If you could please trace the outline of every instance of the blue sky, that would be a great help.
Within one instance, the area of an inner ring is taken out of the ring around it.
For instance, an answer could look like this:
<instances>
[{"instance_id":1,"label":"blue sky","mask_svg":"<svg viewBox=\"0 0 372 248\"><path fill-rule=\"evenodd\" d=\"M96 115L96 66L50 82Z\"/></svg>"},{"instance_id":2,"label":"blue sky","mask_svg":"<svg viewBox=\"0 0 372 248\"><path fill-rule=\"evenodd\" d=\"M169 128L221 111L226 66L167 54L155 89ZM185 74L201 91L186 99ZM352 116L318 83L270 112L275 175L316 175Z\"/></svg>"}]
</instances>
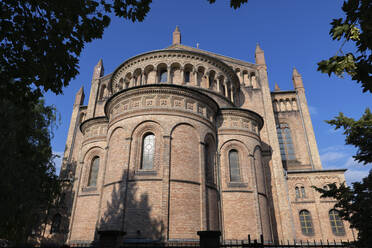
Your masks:
<instances>
[{"instance_id":1,"label":"blue sky","mask_svg":"<svg viewBox=\"0 0 372 248\"><path fill-rule=\"evenodd\" d=\"M291 77L294 65L302 75L315 133L322 162L324 168L347 168L346 177L348 183L358 180L367 175L370 166L361 166L352 159L355 149L350 146L345 146L342 131L336 131L323 121L334 118L340 111L348 116L359 119L366 107L372 107L372 94L362 93L361 87L347 76L343 79L322 74L316 70L316 63L335 54L342 43L330 39L329 32L331 19L343 17L341 0L313 1L283 0L279 1L268 0L264 1L252 0L237 10L231 9L227 0L217 0L216 4L210 4L205 0L154 0L148 15L142 23L134 23L113 17L110 26L106 30L102 39L87 44L80 57L80 73L64 90L64 95L46 94L46 102L56 106L61 116L61 121L52 141L53 152L61 155L64 149L74 98L80 87L84 86L87 104L93 68L101 57L104 61L105 74L111 72L128 58L147 51L165 48L171 44L172 33L176 25L180 27L183 44L196 47L197 42L201 49L254 63L255 43L259 43L264 52L268 69L269 82L272 90L276 81L282 90L293 90ZM352 45L345 45L344 50L356 51ZM60 160L56 159L57 167L60 167Z\"/></svg>"}]
</instances>

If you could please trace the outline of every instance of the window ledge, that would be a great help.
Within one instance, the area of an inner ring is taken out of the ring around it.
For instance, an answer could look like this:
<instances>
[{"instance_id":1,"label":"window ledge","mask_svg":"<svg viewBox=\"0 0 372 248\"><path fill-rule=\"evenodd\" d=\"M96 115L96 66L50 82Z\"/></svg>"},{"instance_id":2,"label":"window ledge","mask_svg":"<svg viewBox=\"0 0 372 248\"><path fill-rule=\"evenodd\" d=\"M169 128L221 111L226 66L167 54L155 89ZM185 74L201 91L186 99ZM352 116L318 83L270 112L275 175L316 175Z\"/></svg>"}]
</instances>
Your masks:
<instances>
[{"instance_id":1,"label":"window ledge","mask_svg":"<svg viewBox=\"0 0 372 248\"><path fill-rule=\"evenodd\" d=\"M93 186L89 186L87 187L83 187L82 190L84 192L90 192L98 190L97 189L97 187Z\"/></svg>"},{"instance_id":2,"label":"window ledge","mask_svg":"<svg viewBox=\"0 0 372 248\"><path fill-rule=\"evenodd\" d=\"M248 185L247 183L241 182L229 182L228 185L228 187L247 187Z\"/></svg>"},{"instance_id":3,"label":"window ledge","mask_svg":"<svg viewBox=\"0 0 372 248\"><path fill-rule=\"evenodd\" d=\"M144 176L148 175L151 176L149 175L153 176L157 175L157 171L153 170L139 170L134 173L139 176Z\"/></svg>"}]
</instances>

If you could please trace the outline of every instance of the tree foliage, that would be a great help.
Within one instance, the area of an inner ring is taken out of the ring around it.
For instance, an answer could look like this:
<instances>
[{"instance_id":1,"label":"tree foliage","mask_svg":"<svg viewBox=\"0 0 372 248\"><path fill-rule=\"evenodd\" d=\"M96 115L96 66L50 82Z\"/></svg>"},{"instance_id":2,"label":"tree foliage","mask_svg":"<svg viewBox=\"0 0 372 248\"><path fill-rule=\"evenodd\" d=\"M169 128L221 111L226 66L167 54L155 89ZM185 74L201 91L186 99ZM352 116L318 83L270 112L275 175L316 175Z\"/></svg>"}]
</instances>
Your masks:
<instances>
[{"instance_id":1,"label":"tree foliage","mask_svg":"<svg viewBox=\"0 0 372 248\"><path fill-rule=\"evenodd\" d=\"M342 9L346 14L345 18L334 19L331 23L331 27L330 34L333 40L343 40L343 44L336 54L327 60L324 60L318 63L318 70L329 75L334 74L341 77L345 73L349 74L351 78L361 84L363 92L368 92L372 93L372 35L372 2L369 0L349 0L344 2ZM349 52L345 54L343 51L343 45L347 42L352 42L356 45L357 51L356 53Z\"/></svg>"},{"instance_id":2,"label":"tree foliage","mask_svg":"<svg viewBox=\"0 0 372 248\"><path fill-rule=\"evenodd\" d=\"M337 200L335 207L339 212L341 218L345 220L349 221L351 228L355 228L358 232L358 239L356 243L358 247L369 247L372 243L372 174L372 170L370 170L369 175L360 182L356 182L352 183L353 187L347 187L344 183L339 186L332 184L328 185L329 189L327 190L319 188L315 188L322 194L322 197L331 197Z\"/></svg>"},{"instance_id":3,"label":"tree foliage","mask_svg":"<svg viewBox=\"0 0 372 248\"><path fill-rule=\"evenodd\" d=\"M335 119L326 122L335 126L335 129L343 128L344 130L343 134L346 136L345 143L349 145L354 145L357 149L356 155L352 157L357 161L364 164L372 163L372 114L369 108L367 108L363 116L357 121L352 118L345 117L343 113L339 113L339 116L335 117Z\"/></svg>"},{"instance_id":4,"label":"tree foliage","mask_svg":"<svg viewBox=\"0 0 372 248\"><path fill-rule=\"evenodd\" d=\"M54 157L50 144L51 134L50 126L53 126L56 120L55 109L52 107L46 107L42 100L35 103L27 100L21 104L2 98L0 101L0 115L3 119L0 123L0 149L1 153L0 168L0 173L1 177L0 184L0 237L17 242L25 242L31 232L39 227L46 209L52 202L59 193L59 187L54 165L53 161Z\"/></svg>"},{"instance_id":5,"label":"tree foliage","mask_svg":"<svg viewBox=\"0 0 372 248\"><path fill-rule=\"evenodd\" d=\"M113 1L87 0L76 1L72 0L56 1L42 0L38 1L30 0L19 1L5 0L0 3L1 20L0 25L0 51L1 55L0 60L0 72L5 81L14 80L16 84L21 84L25 90L31 90L41 96L41 90L46 91L50 90L55 93L62 93L62 89L78 74L78 64L80 54L86 43L102 37L104 30L110 23L109 13L113 12L118 16L135 21L142 21L145 17L150 8L151 0L117 0Z\"/></svg>"}]
</instances>

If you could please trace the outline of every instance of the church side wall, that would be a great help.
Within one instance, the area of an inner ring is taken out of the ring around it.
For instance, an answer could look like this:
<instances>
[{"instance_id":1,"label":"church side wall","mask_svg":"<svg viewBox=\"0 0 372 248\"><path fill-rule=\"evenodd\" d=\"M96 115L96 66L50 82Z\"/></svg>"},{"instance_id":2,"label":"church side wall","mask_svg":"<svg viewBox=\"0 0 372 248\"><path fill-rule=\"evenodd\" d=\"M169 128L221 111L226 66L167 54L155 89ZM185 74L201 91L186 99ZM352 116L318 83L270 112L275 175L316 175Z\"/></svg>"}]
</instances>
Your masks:
<instances>
[{"instance_id":1,"label":"church side wall","mask_svg":"<svg viewBox=\"0 0 372 248\"><path fill-rule=\"evenodd\" d=\"M311 187L314 186L322 188L331 183L335 183L338 185L345 181L343 174L344 170L338 171L324 171L304 172L300 173L292 172L288 174L288 182L291 205L293 213L296 232L296 239L301 240L334 240L338 242L342 240L354 240L357 236L350 227L348 222L342 221L345 232L344 234L335 234L332 230L329 213L333 209L336 202L333 198L320 198L320 194ZM307 234L302 231L299 213L304 210L307 210L311 217L313 228L313 233ZM300 190L296 195L296 186ZM304 188L302 192L301 186Z\"/></svg>"}]
</instances>

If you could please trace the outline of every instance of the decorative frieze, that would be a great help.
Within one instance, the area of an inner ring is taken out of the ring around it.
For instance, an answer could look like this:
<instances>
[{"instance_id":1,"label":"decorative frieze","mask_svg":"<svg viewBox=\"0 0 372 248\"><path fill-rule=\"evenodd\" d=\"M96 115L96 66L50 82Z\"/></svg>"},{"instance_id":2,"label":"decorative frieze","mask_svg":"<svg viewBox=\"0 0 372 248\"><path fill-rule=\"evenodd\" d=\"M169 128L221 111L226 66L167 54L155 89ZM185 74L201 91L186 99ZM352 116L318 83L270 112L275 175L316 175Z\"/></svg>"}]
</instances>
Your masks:
<instances>
[{"instance_id":1,"label":"decorative frieze","mask_svg":"<svg viewBox=\"0 0 372 248\"><path fill-rule=\"evenodd\" d=\"M168 85L165 85L161 88L152 86L134 89L130 91L125 91L111 99L106 106L106 111L109 111L109 119L112 120L122 115L133 112L152 109L155 110L180 111L192 113L210 121L213 122L215 114L217 110L217 104L207 96L194 90L178 88L174 88ZM156 92L152 91L154 87L158 90Z\"/></svg>"}]
</instances>

